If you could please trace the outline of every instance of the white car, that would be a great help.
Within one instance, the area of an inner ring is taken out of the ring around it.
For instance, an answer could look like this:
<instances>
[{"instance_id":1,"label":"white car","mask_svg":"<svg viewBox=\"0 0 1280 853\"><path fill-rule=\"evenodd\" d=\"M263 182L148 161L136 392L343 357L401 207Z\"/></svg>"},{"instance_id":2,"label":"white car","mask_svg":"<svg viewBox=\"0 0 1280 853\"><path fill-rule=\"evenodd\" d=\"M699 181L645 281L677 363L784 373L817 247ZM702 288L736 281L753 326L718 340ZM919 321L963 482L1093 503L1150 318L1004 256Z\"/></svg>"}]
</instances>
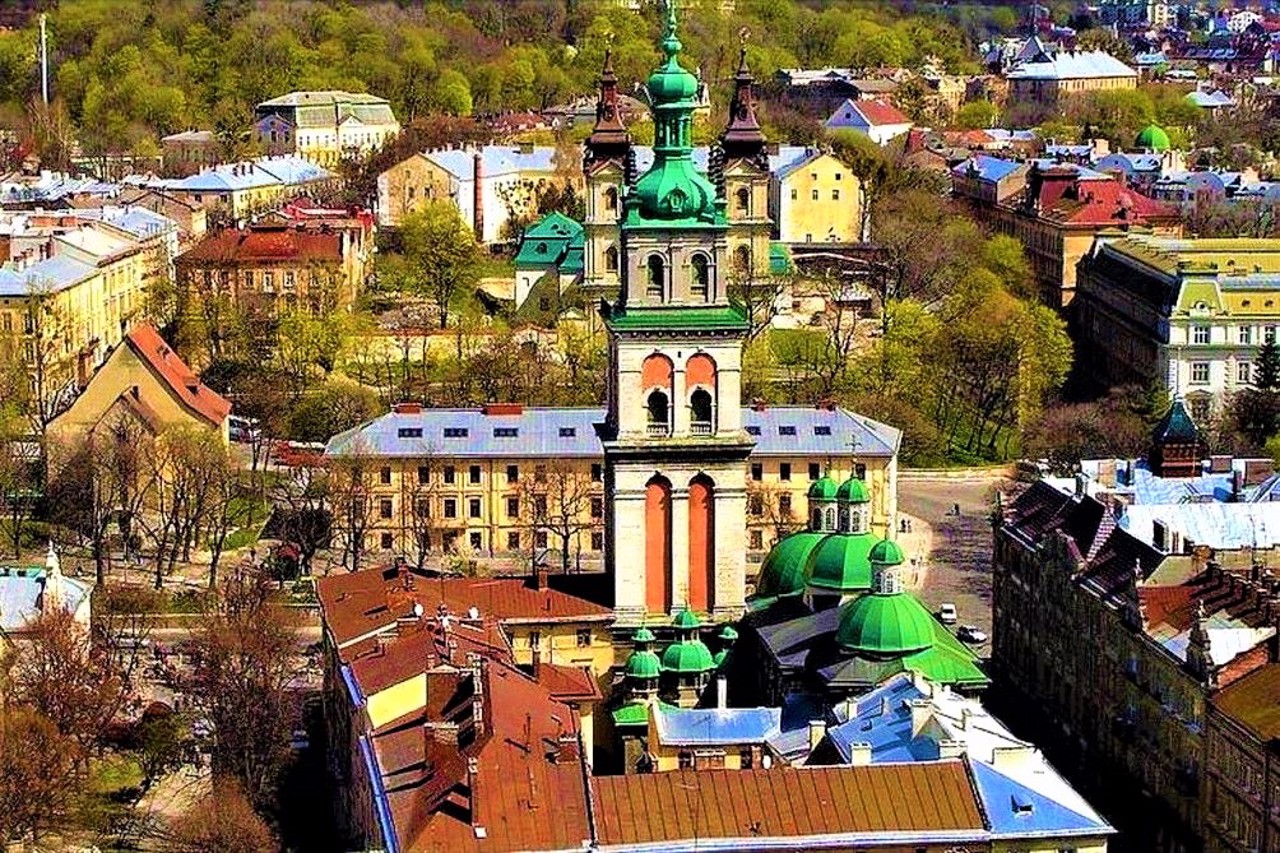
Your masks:
<instances>
[{"instance_id":1,"label":"white car","mask_svg":"<svg viewBox=\"0 0 1280 853\"><path fill-rule=\"evenodd\" d=\"M940 607L937 614L939 619L943 624L950 625L955 624L958 620L958 615L956 607L953 603L943 603Z\"/></svg>"},{"instance_id":2,"label":"white car","mask_svg":"<svg viewBox=\"0 0 1280 853\"><path fill-rule=\"evenodd\" d=\"M974 645L980 645L987 642L989 638L987 634L975 626L969 625L964 625L959 627L956 633L957 638L966 643Z\"/></svg>"}]
</instances>

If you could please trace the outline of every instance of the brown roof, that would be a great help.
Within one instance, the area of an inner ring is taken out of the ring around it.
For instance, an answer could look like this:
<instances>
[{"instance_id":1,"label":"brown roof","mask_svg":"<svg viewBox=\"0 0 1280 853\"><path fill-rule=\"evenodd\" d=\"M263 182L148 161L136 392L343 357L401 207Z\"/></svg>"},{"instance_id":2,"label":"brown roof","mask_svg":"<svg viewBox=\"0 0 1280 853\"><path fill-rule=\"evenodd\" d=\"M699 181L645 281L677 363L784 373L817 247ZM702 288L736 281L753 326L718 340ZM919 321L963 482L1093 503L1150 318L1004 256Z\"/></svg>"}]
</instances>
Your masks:
<instances>
[{"instance_id":1,"label":"brown roof","mask_svg":"<svg viewBox=\"0 0 1280 853\"><path fill-rule=\"evenodd\" d=\"M509 644L494 622L469 624L455 619L446 631L437 618L424 618L403 629L401 635L383 643L360 644L360 653L347 656L352 649L345 649L339 654L350 660L352 673L365 696L370 696L406 680L441 662L463 666L469 653L508 663L511 659Z\"/></svg>"},{"instance_id":2,"label":"brown roof","mask_svg":"<svg viewBox=\"0 0 1280 853\"><path fill-rule=\"evenodd\" d=\"M577 750L578 720L573 710L551 698L546 689L516 669L491 662L482 669L483 728L472 741L467 731L461 732L461 747L432 740L424 727L424 715L402 718L374 732L374 745L402 851L515 850L578 850L591 838L583 770ZM469 757L477 760L476 787L472 792L466 769ZM483 827L483 838L478 838L477 827Z\"/></svg>"},{"instance_id":3,"label":"brown roof","mask_svg":"<svg viewBox=\"0 0 1280 853\"><path fill-rule=\"evenodd\" d=\"M202 262L225 263L287 261L328 261L336 263L342 261L341 236L336 233L326 233L282 227L242 229L228 228L210 235L178 258L177 262Z\"/></svg>"},{"instance_id":4,"label":"brown roof","mask_svg":"<svg viewBox=\"0 0 1280 853\"><path fill-rule=\"evenodd\" d=\"M1218 693L1213 702L1219 711L1247 729L1264 742L1280 738L1280 663L1271 663L1261 667Z\"/></svg>"},{"instance_id":5,"label":"brown roof","mask_svg":"<svg viewBox=\"0 0 1280 853\"><path fill-rule=\"evenodd\" d=\"M587 667L545 663L538 663L535 675L538 682L546 688L553 698L567 702L588 702L597 701L603 698L599 685Z\"/></svg>"},{"instance_id":6,"label":"brown roof","mask_svg":"<svg viewBox=\"0 0 1280 853\"><path fill-rule=\"evenodd\" d=\"M700 839L799 838L821 835L885 832L919 833L928 832L982 833L986 827L964 762L949 760L915 764L735 770L674 771L654 774L594 777L591 781L596 808L598 837L601 845L625 845Z\"/></svg>"},{"instance_id":7,"label":"brown roof","mask_svg":"<svg viewBox=\"0 0 1280 853\"><path fill-rule=\"evenodd\" d=\"M368 570L318 579L317 591L325 621L337 645L342 646L357 638L394 624L397 618L410 616L415 602L422 604L425 614L436 614L441 603L454 615L466 614L474 606L483 618L492 617L501 622L609 621L613 614L608 608L555 589L537 587L531 580L523 578L433 578L389 568Z\"/></svg>"},{"instance_id":8,"label":"brown roof","mask_svg":"<svg viewBox=\"0 0 1280 853\"><path fill-rule=\"evenodd\" d=\"M230 402L204 385L194 373L161 337L155 327L148 324L140 324L132 328L126 339L131 349L144 361L185 407L214 426L220 426L230 413L232 407Z\"/></svg>"}]
</instances>

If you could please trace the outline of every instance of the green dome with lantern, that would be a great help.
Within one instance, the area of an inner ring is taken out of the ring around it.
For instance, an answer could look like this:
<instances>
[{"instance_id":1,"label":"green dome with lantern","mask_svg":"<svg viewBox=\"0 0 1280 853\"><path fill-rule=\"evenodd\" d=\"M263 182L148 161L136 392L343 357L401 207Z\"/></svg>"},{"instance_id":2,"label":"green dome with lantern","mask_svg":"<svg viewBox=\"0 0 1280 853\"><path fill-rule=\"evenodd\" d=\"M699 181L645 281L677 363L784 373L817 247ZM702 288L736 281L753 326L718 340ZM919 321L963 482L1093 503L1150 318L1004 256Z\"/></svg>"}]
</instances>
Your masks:
<instances>
[{"instance_id":1,"label":"green dome with lantern","mask_svg":"<svg viewBox=\"0 0 1280 853\"><path fill-rule=\"evenodd\" d=\"M864 481L855 476L850 478L840 485L836 494L836 500L854 503L868 503L870 499L869 492Z\"/></svg>"},{"instance_id":2,"label":"green dome with lantern","mask_svg":"<svg viewBox=\"0 0 1280 853\"><path fill-rule=\"evenodd\" d=\"M829 475L824 475L811 484L808 491L808 497L811 500L826 501L835 501L839 486Z\"/></svg>"},{"instance_id":3,"label":"green dome with lantern","mask_svg":"<svg viewBox=\"0 0 1280 853\"><path fill-rule=\"evenodd\" d=\"M789 535L777 543L770 551L763 562L756 583L756 595L769 598L798 595L803 592L808 581L814 551L827 539L830 534L808 530L803 530Z\"/></svg>"},{"instance_id":4,"label":"green dome with lantern","mask_svg":"<svg viewBox=\"0 0 1280 853\"><path fill-rule=\"evenodd\" d=\"M848 605L841 616L836 636L836 643L846 651L874 656L894 656L918 652L934 645L936 634L935 619L914 596L899 590L889 592L876 592L865 595Z\"/></svg>"},{"instance_id":5,"label":"green dome with lantern","mask_svg":"<svg viewBox=\"0 0 1280 853\"><path fill-rule=\"evenodd\" d=\"M709 649L696 633L701 624L696 615L687 606L673 619L673 625L682 636L663 651L661 658L661 668L663 672L684 675L697 674L707 672L715 668L715 661Z\"/></svg>"},{"instance_id":6,"label":"green dome with lantern","mask_svg":"<svg viewBox=\"0 0 1280 853\"><path fill-rule=\"evenodd\" d=\"M882 540L872 547L868 555L869 562L873 565L894 566L902 564L905 560L902 549L896 542L887 539Z\"/></svg>"},{"instance_id":7,"label":"green dome with lantern","mask_svg":"<svg viewBox=\"0 0 1280 853\"><path fill-rule=\"evenodd\" d=\"M869 556L872 549L880 540L872 533L868 531L857 534L832 534L825 537L814 552L808 583L812 587L843 594L864 591L871 588L873 578Z\"/></svg>"},{"instance_id":8,"label":"green dome with lantern","mask_svg":"<svg viewBox=\"0 0 1280 853\"><path fill-rule=\"evenodd\" d=\"M717 636L721 642L721 648L713 656L714 665L718 668L722 668L726 660L734 642L738 639L738 632L730 625L726 624Z\"/></svg>"},{"instance_id":9,"label":"green dome with lantern","mask_svg":"<svg viewBox=\"0 0 1280 853\"><path fill-rule=\"evenodd\" d=\"M1140 149L1156 152L1168 151L1171 147L1171 141L1166 131L1157 125L1150 124L1139 132L1135 140L1135 146Z\"/></svg>"},{"instance_id":10,"label":"green dome with lantern","mask_svg":"<svg viewBox=\"0 0 1280 853\"><path fill-rule=\"evenodd\" d=\"M657 653L648 648L648 644L654 642L656 638L652 631L643 626L635 632L634 639L636 647L625 663L624 672L627 677L642 680L657 679L661 673L661 664Z\"/></svg>"}]
</instances>

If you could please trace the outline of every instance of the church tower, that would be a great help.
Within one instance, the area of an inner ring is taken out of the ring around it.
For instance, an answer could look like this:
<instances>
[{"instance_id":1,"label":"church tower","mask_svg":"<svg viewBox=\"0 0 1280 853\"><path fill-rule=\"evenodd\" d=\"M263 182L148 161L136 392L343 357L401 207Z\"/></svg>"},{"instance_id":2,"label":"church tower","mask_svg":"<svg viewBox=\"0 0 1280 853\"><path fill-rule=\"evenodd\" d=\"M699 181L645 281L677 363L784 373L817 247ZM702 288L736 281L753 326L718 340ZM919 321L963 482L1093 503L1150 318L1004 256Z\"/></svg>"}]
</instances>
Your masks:
<instances>
[{"instance_id":1,"label":"church tower","mask_svg":"<svg viewBox=\"0 0 1280 853\"><path fill-rule=\"evenodd\" d=\"M771 228L768 211L768 197L770 178L767 141L755 113L754 78L747 63L744 31L733 95L729 110L729 121L712 155L726 201L729 224L728 247L732 276L738 279L745 277L762 278L769 274L769 255Z\"/></svg>"},{"instance_id":2,"label":"church tower","mask_svg":"<svg viewBox=\"0 0 1280 853\"><path fill-rule=\"evenodd\" d=\"M586 190L584 229L584 281L586 285L605 288L612 296L618 291L621 250L619 228L623 196L633 156L630 137L622 120L619 102L618 83L612 64L611 51L606 51L604 67L601 74L595 126L585 144L584 165Z\"/></svg>"},{"instance_id":3,"label":"church tower","mask_svg":"<svg viewBox=\"0 0 1280 853\"><path fill-rule=\"evenodd\" d=\"M746 460L753 444L741 424L741 356L748 325L743 314L727 297L728 224L725 198L692 161L691 133L698 83L680 64L674 7L669 3L663 62L647 80L656 129L653 166L629 186L623 198L619 300L602 308L608 333L610 363L606 421L601 428L605 454L607 565L613 581L618 625L635 625L649 616L671 618L686 609L722 620L737 617L743 610L745 575Z\"/></svg>"}]
</instances>

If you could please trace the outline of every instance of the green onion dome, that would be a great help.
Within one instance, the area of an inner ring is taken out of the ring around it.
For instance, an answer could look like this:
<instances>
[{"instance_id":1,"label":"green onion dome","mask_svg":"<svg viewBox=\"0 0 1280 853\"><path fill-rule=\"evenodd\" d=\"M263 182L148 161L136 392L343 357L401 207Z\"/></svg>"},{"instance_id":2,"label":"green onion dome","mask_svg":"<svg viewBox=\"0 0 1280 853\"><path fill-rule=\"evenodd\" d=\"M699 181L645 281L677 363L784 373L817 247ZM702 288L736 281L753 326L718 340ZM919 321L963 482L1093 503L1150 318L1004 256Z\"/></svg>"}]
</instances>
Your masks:
<instances>
[{"instance_id":1,"label":"green onion dome","mask_svg":"<svg viewBox=\"0 0 1280 853\"><path fill-rule=\"evenodd\" d=\"M636 644L642 644L655 642L656 638L652 631L646 626L641 626L635 633L633 640Z\"/></svg>"},{"instance_id":2,"label":"green onion dome","mask_svg":"<svg viewBox=\"0 0 1280 853\"><path fill-rule=\"evenodd\" d=\"M1140 131L1135 140L1136 148L1157 152L1168 151L1172 143L1166 131L1153 123Z\"/></svg>"},{"instance_id":3,"label":"green onion dome","mask_svg":"<svg viewBox=\"0 0 1280 853\"><path fill-rule=\"evenodd\" d=\"M709 649L700 639L690 638L673 643L664 650L661 659L661 671L678 674L697 674L707 672L715 668L715 661Z\"/></svg>"},{"instance_id":4,"label":"green onion dome","mask_svg":"<svg viewBox=\"0 0 1280 853\"><path fill-rule=\"evenodd\" d=\"M837 495L838 485L831 477L825 475L812 483L808 491L808 498L811 500L826 501L834 501Z\"/></svg>"},{"instance_id":5,"label":"green onion dome","mask_svg":"<svg viewBox=\"0 0 1280 853\"><path fill-rule=\"evenodd\" d=\"M825 536L822 542L814 549L808 583L812 587L842 594L859 592L871 589L873 580L869 553L878 540L870 531L857 534L834 534Z\"/></svg>"},{"instance_id":6,"label":"green onion dome","mask_svg":"<svg viewBox=\"0 0 1280 853\"><path fill-rule=\"evenodd\" d=\"M853 503L866 503L870 501L870 495L864 482L856 477L852 477L839 486L836 496L837 500Z\"/></svg>"},{"instance_id":7,"label":"green onion dome","mask_svg":"<svg viewBox=\"0 0 1280 853\"><path fill-rule=\"evenodd\" d=\"M887 539L879 542L870 550L868 557L872 565L890 566L902 564L905 560L904 555L900 547L896 542Z\"/></svg>"},{"instance_id":8,"label":"green onion dome","mask_svg":"<svg viewBox=\"0 0 1280 853\"><path fill-rule=\"evenodd\" d=\"M730 644L738 639L739 633L731 626L733 625L725 624L717 636L720 640L726 644Z\"/></svg>"},{"instance_id":9,"label":"green onion dome","mask_svg":"<svg viewBox=\"0 0 1280 853\"><path fill-rule=\"evenodd\" d=\"M700 627L700 622L694 612L686 606L673 620L672 625L677 628L688 631L694 630Z\"/></svg>"},{"instance_id":10,"label":"green onion dome","mask_svg":"<svg viewBox=\"0 0 1280 853\"><path fill-rule=\"evenodd\" d=\"M655 652L646 649L642 650L636 649L627 659L624 670L626 676L633 679L644 680L655 679L659 677L661 672L661 664L658 656Z\"/></svg>"},{"instance_id":11,"label":"green onion dome","mask_svg":"<svg viewBox=\"0 0 1280 853\"><path fill-rule=\"evenodd\" d=\"M873 593L865 595L848 605L841 616L836 638L838 645L847 651L883 657L897 656L919 651L931 647L935 641L935 620L923 605L910 594L901 591L889 593Z\"/></svg>"},{"instance_id":12,"label":"green onion dome","mask_svg":"<svg viewBox=\"0 0 1280 853\"><path fill-rule=\"evenodd\" d=\"M787 536L775 544L763 561L756 583L756 596L766 598L798 595L802 593L808 580L814 552L830 534L808 530L801 530Z\"/></svg>"}]
</instances>

